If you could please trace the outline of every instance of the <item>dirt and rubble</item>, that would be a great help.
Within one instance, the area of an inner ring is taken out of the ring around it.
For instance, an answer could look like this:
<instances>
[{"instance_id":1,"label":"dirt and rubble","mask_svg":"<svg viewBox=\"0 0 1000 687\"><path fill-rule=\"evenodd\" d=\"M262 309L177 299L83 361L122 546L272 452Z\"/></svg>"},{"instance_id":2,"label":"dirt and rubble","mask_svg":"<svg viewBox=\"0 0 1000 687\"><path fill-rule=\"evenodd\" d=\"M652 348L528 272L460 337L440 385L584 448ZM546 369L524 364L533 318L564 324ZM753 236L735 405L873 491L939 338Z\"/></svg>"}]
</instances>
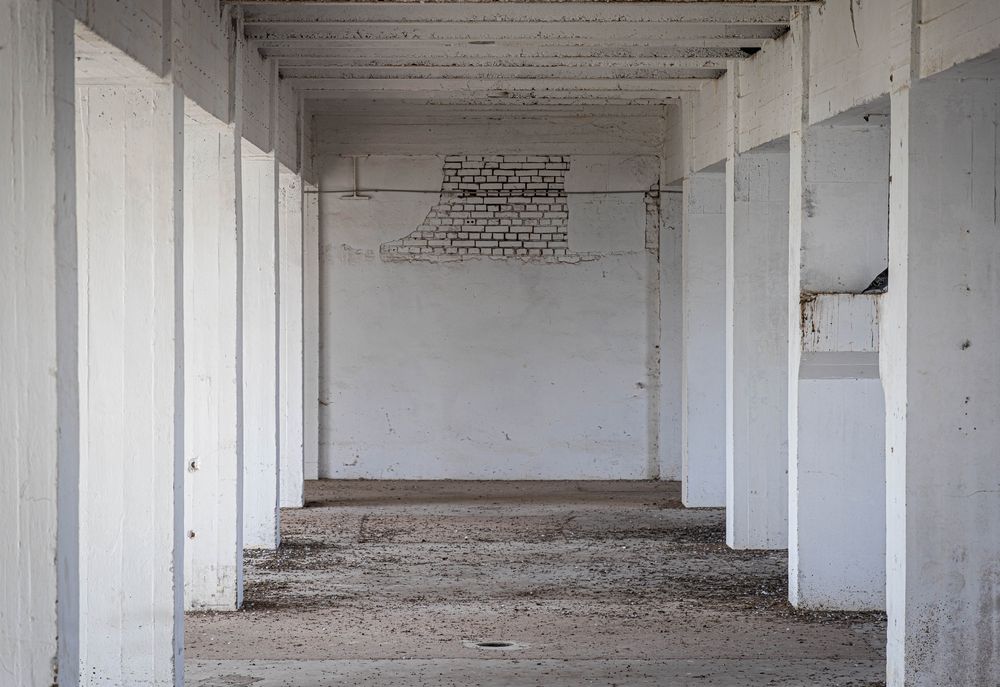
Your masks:
<instances>
[{"instance_id":1,"label":"dirt and rubble","mask_svg":"<svg viewBox=\"0 0 1000 687\"><path fill-rule=\"evenodd\" d=\"M685 661L704 666L691 684L880 685L884 662L885 615L794 610L787 602L786 552L734 551L726 547L724 510L682 508L677 482L454 482L322 481L308 483L306 508L282 511L282 546L277 552L257 551L246 554L244 610L234 613L191 613L186 618L186 652L197 676L214 663L229 671L236 661L309 662L366 662L386 675L402 669L396 660L414 661L446 684L446 671L435 672L434 661L491 659L517 663L612 661L595 669L595 675L616 661L638 666L655 677L657 662ZM485 653L471 644L481 640L514 642L514 650ZM741 667L759 671L749 682L715 681L713 671L725 678ZM495 684L537 684L531 680L507 682L500 676ZM762 681L773 662L773 681ZM425 676L413 684L437 684Z\"/></svg>"}]
</instances>

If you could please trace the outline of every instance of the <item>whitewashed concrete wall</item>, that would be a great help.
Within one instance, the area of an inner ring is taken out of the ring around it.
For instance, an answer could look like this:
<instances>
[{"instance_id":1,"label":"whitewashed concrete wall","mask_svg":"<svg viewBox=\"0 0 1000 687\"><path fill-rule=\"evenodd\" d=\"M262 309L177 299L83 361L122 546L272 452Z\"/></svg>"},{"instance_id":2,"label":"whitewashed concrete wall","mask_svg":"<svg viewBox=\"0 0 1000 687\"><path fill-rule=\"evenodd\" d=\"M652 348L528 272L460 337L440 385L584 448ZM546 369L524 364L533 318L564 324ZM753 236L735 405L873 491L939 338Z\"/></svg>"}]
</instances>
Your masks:
<instances>
[{"instance_id":1,"label":"whitewashed concrete wall","mask_svg":"<svg viewBox=\"0 0 1000 687\"><path fill-rule=\"evenodd\" d=\"M240 606L242 597L242 512L243 464L239 435L239 404L242 362L239 357L238 242L241 233L237 176L240 163L235 127L223 123L190 101L185 104L185 200L184 285L185 501L185 608L193 609L233 610Z\"/></svg>"},{"instance_id":2,"label":"whitewashed concrete wall","mask_svg":"<svg viewBox=\"0 0 1000 687\"><path fill-rule=\"evenodd\" d=\"M174 660L181 654L183 543L183 415L181 263L182 221L179 192L182 187L183 98L174 86L149 79L147 86L78 85L77 186L80 271L81 543L80 667L81 684L182 684L182 667Z\"/></svg>"},{"instance_id":3,"label":"whitewashed concrete wall","mask_svg":"<svg viewBox=\"0 0 1000 687\"><path fill-rule=\"evenodd\" d=\"M279 496L278 481L278 303L277 164L273 153L264 152L245 141L242 146L242 201L243 223L242 260L243 397L244 505L244 546L250 548L276 548L279 540L278 513Z\"/></svg>"},{"instance_id":4,"label":"whitewashed concrete wall","mask_svg":"<svg viewBox=\"0 0 1000 687\"><path fill-rule=\"evenodd\" d=\"M682 500L686 506L724 506L726 499L726 313L726 263L725 174L721 172L698 172L685 178L682 248L683 296L682 457Z\"/></svg>"},{"instance_id":5,"label":"whitewashed concrete wall","mask_svg":"<svg viewBox=\"0 0 1000 687\"><path fill-rule=\"evenodd\" d=\"M72 13L65 3L48 0L3 0L0 5L0 87L5 103L0 109L0 168L16 177L0 186L0 272L3 276L0 304L0 449L0 516L5 528L0 545L0 685L76 685L78 674L78 560L77 555L79 434L77 388L77 309L73 99L74 66Z\"/></svg>"},{"instance_id":6,"label":"whitewashed concrete wall","mask_svg":"<svg viewBox=\"0 0 1000 687\"><path fill-rule=\"evenodd\" d=\"M441 189L443 156L368 156L360 160L362 188L396 188L396 192L371 192L371 201L341 199L350 184L350 160L326 157L321 185L321 301L320 476L383 478L642 478L650 475L649 370L650 340L648 303L656 286L656 258L646 250L643 191L658 180L659 159L572 156L566 186L570 199L574 191L626 191L622 194L582 196L571 202L568 232L614 249L553 262L513 258L382 262L380 245L411 233L438 201ZM486 139L482 146L497 148L502 143ZM466 141L462 128L455 138Z\"/></svg>"},{"instance_id":7,"label":"whitewashed concrete wall","mask_svg":"<svg viewBox=\"0 0 1000 687\"><path fill-rule=\"evenodd\" d=\"M303 401L303 206L302 182L299 175L283 165L279 165L278 187L279 281L278 357L279 361L279 459L280 505L284 507L300 507L304 504Z\"/></svg>"}]
</instances>

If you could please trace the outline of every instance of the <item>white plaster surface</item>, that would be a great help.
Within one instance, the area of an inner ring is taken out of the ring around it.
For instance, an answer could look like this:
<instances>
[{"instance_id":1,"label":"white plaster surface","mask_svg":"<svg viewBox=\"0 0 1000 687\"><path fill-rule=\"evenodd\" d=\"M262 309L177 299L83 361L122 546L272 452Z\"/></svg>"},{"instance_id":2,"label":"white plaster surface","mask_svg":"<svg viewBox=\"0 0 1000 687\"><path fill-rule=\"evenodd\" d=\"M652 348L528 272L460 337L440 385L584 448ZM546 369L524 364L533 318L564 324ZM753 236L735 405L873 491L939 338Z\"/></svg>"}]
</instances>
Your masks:
<instances>
[{"instance_id":1,"label":"white plaster surface","mask_svg":"<svg viewBox=\"0 0 1000 687\"><path fill-rule=\"evenodd\" d=\"M237 173L240 165L235 127L221 123L194 103L185 102L185 188L191 191L184 196L185 241L184 246L184 369L185 418L184 441L185 553L185 608L191 609L234 610L240 606L242 594L242 513L243 463L240 451L238 412L239 395L238 316L237 270L239 226Z\"/></svg>"},{"instance_id":2,"label":"white plaster surface","mask_svg":"<svg viewBox=\"0 0 1000 687\"><path fill-rule=\"evenodd\" d=\"M242 288L243 352L244 546L250 548L277 548L279 538L278 521L279 496L278 467L278 334L277 330L278 302L277 165L273 153L264 153L245 140L242 147L243 281Z\"/></svg>"},{"instance_id":3,"label":"white plaster surface","mask_svg":"<svg viewBox=\"0 0 1000 687\"><path fill-rule=\"evenodd\" d=\"M683 347L684 369L682 384L682 500L686 506L724 506L726 499L726 463L725 440L726 424L725 341L726 273L725 174L718 172L700 172L689 176L684 182L683 249Z\"/></svg>"},{"instance_id":4,"label":"white plaster surface","mask_svg":"<svg viewBox=\"0 0 1000 687\"><path fill-rule=\"evenodd\" d=\"M80 503L80 672L82 685L180 685L183 680L179 659L183 617L183 415L181 258L182 218L179 195L183 177L183 100L178 89L151 79L146 86L80 86L77 90L77 182L80 267L81 498Z\"/></svg>"},{"instance_id":5,"label":"white plaster surface","mask_svg":"<svg viewBox=\"0 0 1000 687\"><path fill-rule=\"evenodd\" d=\"M727 543L737 549L782 549L787 547L787 403L788 345L785 327L788 317L788 296L783 288L788 278L788 246L789 156L785 150L738 155L735 161L732 235L730 263L733 271L732 304L732 444L727 449Z\"/></svg>"},{"instance_id":6,"label":"white plaster surface","mask_svg":"<svg viewBox=\"0 0 1000 687\"><path fill-rule=\"evenodd\" d=\"M78 607L79 585L77 549L79 426L77 395L77 309L73 99L73 18L65 3L48 0L1 0L0 9L0 163L8 178L0 187L0 282L0 470L0 518L6 530L0 538L0 685L76 685L78 674Z\"/></svg>"},{"instance_id":7,"label":"white plaster surface","mask_svg":"<svg viewBox=\"0 0 1000 687\"><path fill-rule=\"evenodd\" d=\"M411 232L438 198L438 193L378 192L369 201L343 200L339 189L321 196L322 267L321 300L320 475L325 477L468 478L641 478L649 475L647 308L651 264L642 242L646 225L605 227L630 249L578 262L554 263L513 259L476 259L446 262L380 261L378 245ZM396 189L423 180L432 163L426 159L363 158L362 178L378 169L399 169L400 180L388 179ZM570 215L570 235L579 220Z\"/></svg>"},{"instance_id":8,"label":"white plaster surface","mask_svg":"<svg viewBox=\"0 0 1000 687\"><path fill-rule=\"evenodd\" d=\"M304 504L303 401L303 244L302 183L298 175L281 164L279 168L278 213L280 275L279 346L279 455L280 503L281 507L300 507Z\"/></svg>"}]
</instances>

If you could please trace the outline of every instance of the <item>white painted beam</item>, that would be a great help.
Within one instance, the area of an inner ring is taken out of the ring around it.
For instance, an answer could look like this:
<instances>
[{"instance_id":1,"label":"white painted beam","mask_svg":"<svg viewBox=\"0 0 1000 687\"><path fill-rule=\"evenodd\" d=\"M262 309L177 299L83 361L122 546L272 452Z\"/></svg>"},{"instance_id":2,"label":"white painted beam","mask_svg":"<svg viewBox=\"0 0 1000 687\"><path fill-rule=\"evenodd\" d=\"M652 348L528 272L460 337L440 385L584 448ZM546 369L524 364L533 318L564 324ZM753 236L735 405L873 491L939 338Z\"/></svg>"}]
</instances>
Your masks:
<instances>
[{"instance_id":1,"label":"white painted beam","mask_svg":"<svg viewBox=\"0 0 1000 687\"><path fill-rule=\"evenodd\" d=\"M621 42L647 44L708 45L707 41L723 41L736 48L753 44L744 42L772 39L785 32L787 24L761 24L749 25L702 22L672 23L580 22L541 23L532 21L487 23L465 22L412 22L404 24L388 24L376 22L325 23L312 21L298 22L274 22L246 26L247 40L400 41L410 43L425 41L506 41L529 40L537 42L562 41L587 41L597 44Z\"/></svg>"},{"instance_id":2,"label":"white painted beam","mask_svg":"<svg viewBox=\"0 0 1000 687\"><path fill-rule=\"evenodd\" d=\"M305 90L318 89L348 93L359 91L366 94L422 91L426 92L455 91L464 92L497 90L512 91L546 91L576 93L588 91L608 91L674 93L700 90L701 80L693 79L508 79L489 80L433 79L429 78L404 80L383 78L369 79L295 78L288 81L295 86Z\"/></svg>"},{"instance_id":3,"label":"white painted beam","mask_svg":"<svg viewBox=\"0 0 1000 687\"><path fill-rule=\"evenodd\" d=\"M787 4L761 3L741 4L648 2L638 3L570 2L535 3L518 2L514 3L452 2L445 3L352 2L348 3L296 3L266 4L242 3L248 25L268 23L278 21L369 23L402 23L425 22L460 23L533 22L541 23L590 22L635 22L650 23L673 22L714 22L732 24L787 24L791 6Z\"/></svg>"},{"instance_id":4,"label":"white painted beam","mask_svg":"<svg viewBox=\"0 0 1000 687\"><path fill-rule=\"evenodd\" d=\"M399 70L405 72L413 68L476 69L525 69L564 68L581 69L589 67L600 69L676 70L723 70L727 68L727 57L641 57L544 56L517 55L513 56L483 56L458 53L403 57L388 55L357 56L333 53L325 55L318 50L313 54L294 55L294 51L270 50L269 55L278 57L282 69L293 67L321 67L329 69L343 69L362 68L382 71L389 73Z\"/></svg>"},{"instance_id":5,"label":"white painted beam","mask_svg":"<svg viewBox=\"0 0 1000 687\"><path fill-rule=\"evenodd\" d=\"M280 67L282 77L293 81L317 78L378 80L385 79L460 79L464 81L508 80L531 79L544 83L557 80L583 80L692 79L715 79L724 72L719 69L684 69L661 67L637 67L625 66L613 67L592 65L561 67L538 66L494 67L475 68L464 66L403 67L344 67L333 65L294 65L283 62Z\"/></svg>"},{"instance_id":6,"label":"white painted beam","mask_svg":"<svg viewBox=\"0 0 1000 687\"><path fill-rule=\"evenodd\" d=\"M418 46L401 42L355 41L328 42L324 41L260 41L255 44L268 56L281 59L292 58L296 59L307 58L339 60L381 60L406 64L419 64L426 59L445 64L474 65L474 60L501 60L508 64L521 64L522 60L581 58L601 60L639 60L643 59L692 60L694 67L702 66L700 60L712 61L714 66L729 59L745 59L749 55L739 47L715 46L678 46L664 45L606 44L536 43L528 41L491 43L425 44Z\"/></svg>"},{"instance_id":7,"label":"white painted beam","mask_svg":"<svg viewBox=\"0 0 1000 687\"><path fill-rule=\"evenodd\" d=\"M78 486L79 436L77 364L77 305L74 165L74 63L72 10L56 0L0 0L0 98L0 167L7 177L0 187L0 271L4 287L0 292L0 505L0 520L5 528L0 547L0 684L75 687L78 677Z\"/></svg>"}]
</instances>

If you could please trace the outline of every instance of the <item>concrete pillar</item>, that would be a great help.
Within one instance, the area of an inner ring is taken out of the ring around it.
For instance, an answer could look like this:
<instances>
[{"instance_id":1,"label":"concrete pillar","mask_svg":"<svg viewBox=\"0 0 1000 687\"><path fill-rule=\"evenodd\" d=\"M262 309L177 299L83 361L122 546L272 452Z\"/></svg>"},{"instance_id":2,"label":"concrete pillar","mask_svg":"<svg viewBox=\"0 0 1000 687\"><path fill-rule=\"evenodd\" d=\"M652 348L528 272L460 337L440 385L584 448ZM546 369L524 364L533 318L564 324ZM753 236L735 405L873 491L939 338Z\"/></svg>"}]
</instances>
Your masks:
<instances>
[{"instance_id":1,"label":"concrete pillar","mask_svg":"<svg viewBox=\"0 0 1000 687\"><path fill-rule=\"evenodd\" d=\"M787 324L789 159L786 143L777 143L767 149L738 155L726 163L731 166L730 212L727 267L729 274L727 293L730 328L729 402L731 439L726 447L726 490L727 544L735 549L784 549L787 545L787 393L788 357Z\"/></svg>"},{"instance_id":2,"label":"concrete pillar","mask_svg":"<svg viewBox=\"0 0 1000 687\"><path fill-rule=\"evenodd\" d=\"M1000 338L1000 210L996 188L1000 151L996 123L1000 117L1000 74L995 60L968 71L954 70L895 92L892 101L892 175L889 230L890 284L883 306L881 359L887 406L887 536L888 684L892 686L1000 685L1000 459L1000 357L995 344Z\"/></svg>"},{"instance_id":3,"label":"concrete pillar","mask_svg":"<svg viewBox=\"0 0 1000 687\"><path fill-rule=\"evenodd\" d=\"M659 449L660 453L659 473L662 480L680 480L682 475L682 446L681 437L683 352L682 347L683 314L682 243L683 195L680 188L663 188L660 194L661 214L659 250L659 275L660 377Z\"/></svg>"},{"instance_id":4,"label":"concrete pillar","mask_svg":"<svg viewBox=\"0 0 1000 687\"><path fill-rule=\"evenodd\" d=\"M302 278L303 292L303 427L304 479L314 480L319 478L319 311L320 275L319 198L317 186L303 180L303 274Z\"/></svg>"},{"instance_id":5,"label":"concrete pillar","mask_svg":"<svg viewBox=\"0 0 1000 687\"><path fill-rule=\"evenodd\" d=\"M81 497L80 501L81 599L81 685L182 685L183 562L183 322L182 269L183 99L177 87L144 73L129 78L127 85L110 85L107 75L94 84L78 79L77 179L80 270ZM130 60L119 53L121 64Z\"/></svg>"},{"instance_id":6,"label":"concrete pillar","mask_svg":"<svg viewBox=\"0 0 1000 687\"><path fill-rule=\"evenodd\" d=\"M278 263L277 162L273 152L264 152L249 142L242 141L242 208L243 212L242 265L244 510L244 547L276 549L279 543L278 406Z\"/></svg>"},{"instance_id":7,"label":"concrete pillar","mask_svg":"<svg viewBox=\"0 0 1000 687\"><path fill-rule=\"evenodd\" d=\"M303 401L303 197L301 180L298 174L282 166L279 170L279 195L278 199L280 243L279 247L280 273L279 351L280 447L280 506L285 507L302 507L304 503Z\"/></svg>"},{"instance_id":8,"label":"concrete pillar","mask_svg":"<svg viewBox=\"0 0 1000 687\"><path fill-rule=\"evenodd\" d=\"M223 124L189 101L185 108L185 188L198 190L185 196L184 288L185 466L185 605L186 609L235 610L242 604L242 513L243 465L239 435L239 399L241 362L239 358L238 239L240 235L239 188L239 138L234 125Z\"/></svg>"},{"instance_id":9,"label":"concrete pillar","mask_svg":"<svg viewBox=\"0 0 1000 687\"><path fill-rule=\"evenodd\" d=\"M724 506L726 496L725 419L725 282L726 266L725 173L704 171L690 174L684 182L682 256L683 304L682 447L682 500L685 506Z\"/></svg>"},{"instance_id":10,"label":"concrete pillar","mask_svg":"<svg viewBox=\"0 0 1000 687\"><path fill-rule=\"evenodd\" d=\"M858 295L886 267L889 143L884 116L857 113L834 123L812 126L806 132L798 173L802 210L795 218L801 238L800 306L797 314L799 355L795 452L790 455L789 593L791 604L801 608L868 610L883 608L885 579L884 494L884 404L878 370L878 296ZM878 112L883 105L871 104L865 112Z\"/></svg>"},{"instance_id":11,"label":"concrete pillar","mask_svg":"<svg viewBox=\"0 0 1000 687\"><path fill-rule=\"evenodd\" d=\"M0 476L0 519L6 532L0 537L0 685L76 685L78 677L78 484L79 424L77 394L77 309L73 103L74 63L72 9L52 0L0 0L0 163L6 179L0 187L0 272L3 284L0 294Z\"/></svg>"}]
</instances>

